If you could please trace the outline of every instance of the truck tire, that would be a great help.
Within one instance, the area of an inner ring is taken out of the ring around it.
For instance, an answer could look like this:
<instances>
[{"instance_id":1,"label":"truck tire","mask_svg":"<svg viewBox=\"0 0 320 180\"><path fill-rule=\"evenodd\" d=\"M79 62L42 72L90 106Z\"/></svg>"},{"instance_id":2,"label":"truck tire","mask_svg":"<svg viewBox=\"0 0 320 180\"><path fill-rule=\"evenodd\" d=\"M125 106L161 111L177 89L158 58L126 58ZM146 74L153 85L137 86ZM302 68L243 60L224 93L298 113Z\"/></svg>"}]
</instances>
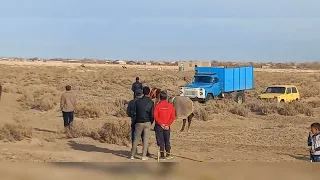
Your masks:
<instances>
[{"instance_id":1,"label":"truck tire","mask_svg":"<svg viewBox=\"0 0 320 180\"><path fill-rule=\"evenodd\" d=\"M241 92L238 92L235 99L236 103L241 104L245 102L245 95L244 91L239 91Z\"/></svg>"},{"instance_id":2,"label":"truck tire","mask_svg":"<svg viewBox=\"0 0 320 180\"><path fill-rule=\"evenodd\" d=\"M214 98L212 94L210 93L209 92L206 98L206 101L213 100Z\"/></svg>"}]
</instances>

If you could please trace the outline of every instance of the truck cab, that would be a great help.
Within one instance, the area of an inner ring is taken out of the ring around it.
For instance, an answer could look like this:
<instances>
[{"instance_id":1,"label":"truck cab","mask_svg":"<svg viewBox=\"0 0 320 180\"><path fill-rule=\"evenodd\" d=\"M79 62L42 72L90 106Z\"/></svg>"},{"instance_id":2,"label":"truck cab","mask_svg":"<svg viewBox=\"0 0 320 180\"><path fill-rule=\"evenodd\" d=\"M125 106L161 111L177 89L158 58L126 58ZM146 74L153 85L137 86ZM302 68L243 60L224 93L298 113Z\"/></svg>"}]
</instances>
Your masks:
<instances>
[{"instance_id":1,"label":"truck cab","mask_svg":"<svg viewBox=\"0 0 320 180\"><path fill-rule=\"evenodd\" d=\"M180 87L180 95L183 96L187 96L193 100L201 101L206 100L212 99L213 97L218 95L220 94L220 90L219 79L216 74L211 73L213 74L196 74L193 79L191 83L184 86L185 87Z\"/></svg>"}]
</instances>

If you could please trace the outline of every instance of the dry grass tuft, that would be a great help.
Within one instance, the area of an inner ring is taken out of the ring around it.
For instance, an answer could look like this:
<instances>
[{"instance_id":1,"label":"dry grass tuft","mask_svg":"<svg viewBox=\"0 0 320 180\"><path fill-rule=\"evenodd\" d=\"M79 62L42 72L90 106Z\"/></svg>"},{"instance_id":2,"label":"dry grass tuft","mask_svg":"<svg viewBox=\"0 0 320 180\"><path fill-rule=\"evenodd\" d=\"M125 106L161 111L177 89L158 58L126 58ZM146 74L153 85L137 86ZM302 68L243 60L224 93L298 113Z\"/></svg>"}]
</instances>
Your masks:
<instances>
[{"instance_id":1,"label":"dry grass tuft","mask_svg":"<svg viewBox=\"0 0 320 180\"><path fill-rule=\"evenodd\" d=\"M75 114L76 117L85 118L98 118L100 117L104 114L102 109L100 105L93 102L83 103L85 102L79 102L77 105L76 109Z\"/></svg>"},{"instance_id":2,"label":"dry grass tuft","mask_svg":"<svg viewBox=\"0 0 320 180\"><path fill-rule=\"evenodd\" d=\"M61 133L63 138L71 139L74 138L89 137L95 140L99 140L100 142L112 144L123 145L128 146L129 143L131 138L131 126L127 121L123 121L117 123L107 122L100 128L95 129L91 129L91 130L84 125L84 123L74 123L70 130L63 130Z\"/></svg>"},{"instance_id":3,"label":"dry grass tuft","mask_svg":"<svg viewBox=\"0 0 320 180\"><path fill-rule=\"evenodd\" d=\"M115 112L115 116L118 117L125 117L127 116L126 111L126 109L127 105L126 107L127 102L126 100L118 99L117 99L114 104L115 109L116 108Z\"/></svg>"},{"instance_id":4,"label":"dry grass tuft","mask_svg":"<svg viewBox=\"0 0 320 180\"><path fill-rule=\"evenodd\" d=\"M206 103L206 105L205 110L211 113L217 114L224 113L229 111L231 106L233 106L234 102L230 100L225 99L223 100L213 100Z\"/></svg>"},{"instance_id":5,"label":"dry grass tuft","mask_svg":"<svg viewBox=\"0 0 320 180\"><path fill-rule=\"evenodd\" d=\"M243 105L239 105L237 104L235 105L231 108L229 112L232 112L230 113L234 114L241 116L246 117L249 115L249 110Z\"/></svg>"},{"instance_id":6,"label":"dry grass tuft","mask_svg":"<svg viewBox=\"0 0 320 180\"><path fill-rule=\"evenodd\" d=\"M319 108L320 106L320 99L316 99L318 100L313 100L308 102L309 105L313 108Z\"/></svg>"},{"instance_id":7,"label":"dry grass tuft","mask_svg":"<svg viewBox=\"0 0 320 180\"><path fill-rule=\"evenodd\" d=\"M313 116L313 112L311 106L307 103L302 102L298 101L299 102L285 103L269 102L265 101L254 100L246 105L252 112L256 112L263 115L275 114L276 113L280 115L289 116L295 116L299 114L303 114L309 116Z\"/></svg>"},{"instance_id":8,"label":"dry grass tuft","mask_svg":"<svg viewBox=\"0 0 320 180\"><path fill-rule=\"evenodd\" d=\"M131 138L130 132L131 134L131 125L126 121L122 121L124 122L119 122L118 124L107 122L99 129L97 134L95 135L99 135L99 138L98 139L102 142L111 144L115 144L128 146Z\"/></svg>"},{"instance_id":9,"label":"dry grass tuft","mask_svg":"<svg viewBox=\"0 0 320 180\"><path fill-rule=\"evenodd\" d=\"M41 86L35 86L37 87L33 87L26 89L25 88L22 92L22 97L17 101L19 101L21 106L28 109L35 109L43 111L47 111L52 109L57 105L59 101L59 96L58 98L59 93L56 88Z\"/></svg>"},{"instance_id":10,"label":"dry grass tuft","mask_svg":"<svg viewBox=\"0 0 320 180\"><path fill-rule=\"evenodd\" d=\"M27 119L25 119L19 116L14 118L15 123L8 123L3 125L0 129L0 140L7 140L13 142L17 141L21 141L25 139L29 139L32 138L33 134L33 127L29 125L29 120Z\"/></svg>"},{"instance_id":11,"label":"dry grass tuft","mask_svg":"<svg viewBox=\"0 0 320 180\"><path fill-rule=\"evenodd\" d=\"M67 139L73 138L90 137L91 133L91 131L82 123L74 123L71 128L70 130L64 130L63 133L66 137L64 138L69 138Z\"/></svg>"},{"instance_id":12,"label":"dry grass tuft","mask_svg":"<svg viewBox=\"0 0 320 180\"><path fill-rule=\"evenodd\" d=\"M194 115L196 119L200 120L205 121L209 120L209 117L208 112L203 105L197 102L194 102Z\"/></svg>"}]
</instances>

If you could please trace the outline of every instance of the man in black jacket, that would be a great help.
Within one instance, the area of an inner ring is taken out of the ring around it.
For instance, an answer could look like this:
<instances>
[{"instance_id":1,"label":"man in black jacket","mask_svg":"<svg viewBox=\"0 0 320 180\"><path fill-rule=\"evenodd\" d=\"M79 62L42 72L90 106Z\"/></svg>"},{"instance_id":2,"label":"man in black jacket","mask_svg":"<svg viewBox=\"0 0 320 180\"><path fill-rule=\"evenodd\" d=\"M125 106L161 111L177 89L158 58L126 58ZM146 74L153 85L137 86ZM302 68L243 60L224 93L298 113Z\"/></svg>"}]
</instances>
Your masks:
<instances>
[{"instance_id":1,"label":"man in black jacket","mask_svg":"<svg viewBox=\"0 0 320 180\"><path fill-rule=\"evenodd\" d=\"M135 93L136 98L135 98L128 103L127 112L126 112L129 117L131 117L131 142L133 147L134 138L135 128L136 121L135 123L136 116L135 109L135 107L134 106L136 101L141 98L143 97L143 91L140 89L138 89ZM143 131L141 135L142 141L143 141L144 132L143 134ZM150 155L149 150L147 150L147 156L149 157Z\"/></svg>"},{"instance_id":2,"label":"man in black jacket","mask_svg":"<svg viewBox=\"0 0 320 180\"><path fill-rule=\"evenodd\" d=\"M143 91L144 96L136 101L135 104L135 111L136 115L135 120L135 135L133 144L131 152L131 160L132 158L133 160L137 150L137 146L140 139L142 133L144 133L143 142L143 147L142 160L148 160L147 154L149 143L149 139L151 134L150 129L154 121L154 117L153 113L154 109L154 102L147 96L150 92L150 88L149 87L145 87L144 86Z\"/></svg>"},{"instance_id":3,"label":"man in black jacket","mask_svg":"<svg viewBox=\"0 0 320 180\"><path fill-rule=\"evenodd\" d=\"M133 83L131 89L132 90L134 94L133 98L135 98L135 93L138 89L142 90L143 88L142 84L139 79L139 77L136 77L136 82Z\"/></svg>"}]
</instances>

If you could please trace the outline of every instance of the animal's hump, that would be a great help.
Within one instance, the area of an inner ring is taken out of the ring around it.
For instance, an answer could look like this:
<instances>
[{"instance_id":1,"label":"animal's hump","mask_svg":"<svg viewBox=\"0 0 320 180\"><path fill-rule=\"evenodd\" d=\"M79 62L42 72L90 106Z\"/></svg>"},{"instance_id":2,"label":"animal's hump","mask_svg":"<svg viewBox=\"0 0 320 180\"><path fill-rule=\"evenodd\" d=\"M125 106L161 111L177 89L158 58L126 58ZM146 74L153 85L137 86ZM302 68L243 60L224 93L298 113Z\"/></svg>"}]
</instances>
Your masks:
<instances>
[{"instance_id":1,"label":"animal's hump","mask_svg":"<svg viewBox=\"0 0 320 180\"><path fill-rule=\"evenodd\" d=\"M173 104L175 108L176 112L176 117L179 118L185 119L194 111L194 107L193 102L190 98L182 96L178 96L174 98Z\"/></svg>"}]
</instances>

